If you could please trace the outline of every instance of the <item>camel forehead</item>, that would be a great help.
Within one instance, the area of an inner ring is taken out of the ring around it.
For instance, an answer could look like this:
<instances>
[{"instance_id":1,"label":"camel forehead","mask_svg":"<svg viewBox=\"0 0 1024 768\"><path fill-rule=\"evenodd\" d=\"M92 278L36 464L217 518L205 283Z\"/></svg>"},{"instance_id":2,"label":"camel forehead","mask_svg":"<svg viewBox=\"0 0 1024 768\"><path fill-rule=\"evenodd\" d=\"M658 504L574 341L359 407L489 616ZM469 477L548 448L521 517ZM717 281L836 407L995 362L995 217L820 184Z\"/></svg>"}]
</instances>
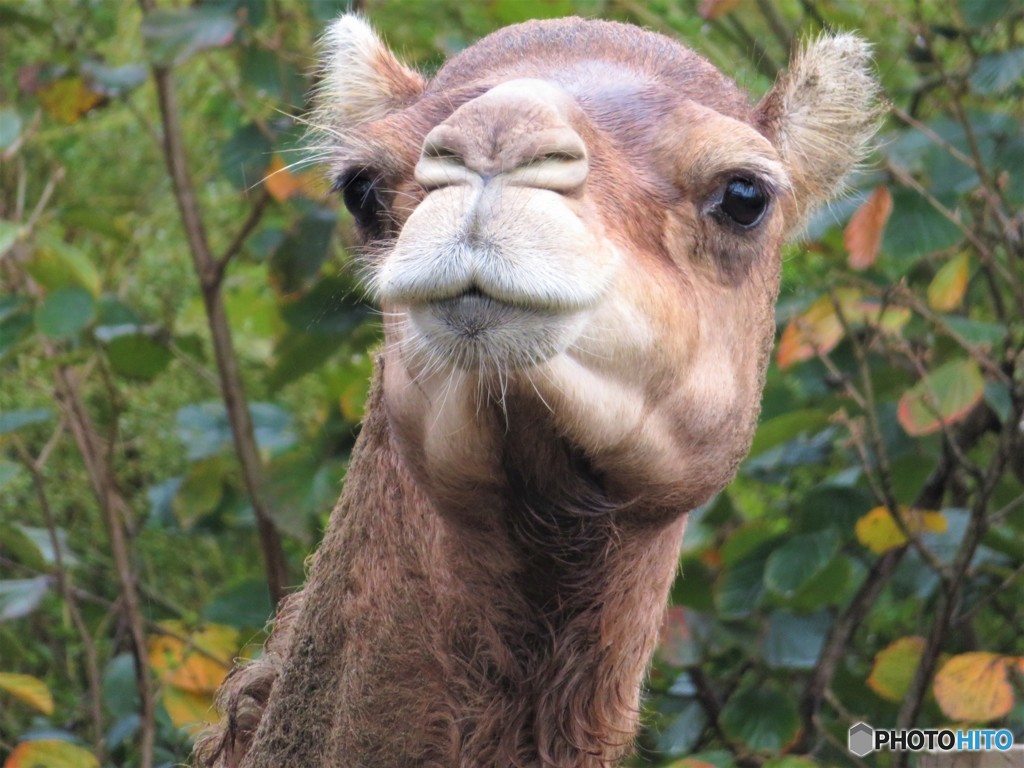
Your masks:
<instances>
[{"instance_id":1,"label":"camel forehead","mask_svg":"<svg viewBox=\"0 0 1024 768\"><path fill-rule=\"evenodd\" d=\"M519 78L538 78L552 82L579 100L644 107L657 97L694 101L734 118L747 120L750 110L747 97L734 83L700 55L668 37L629 25L606 21L567 18L528 22L504 28L484 38L448 61L428 86L427 92L448 91L476 84L492 84Z\"/></svg>"}]
</instances>

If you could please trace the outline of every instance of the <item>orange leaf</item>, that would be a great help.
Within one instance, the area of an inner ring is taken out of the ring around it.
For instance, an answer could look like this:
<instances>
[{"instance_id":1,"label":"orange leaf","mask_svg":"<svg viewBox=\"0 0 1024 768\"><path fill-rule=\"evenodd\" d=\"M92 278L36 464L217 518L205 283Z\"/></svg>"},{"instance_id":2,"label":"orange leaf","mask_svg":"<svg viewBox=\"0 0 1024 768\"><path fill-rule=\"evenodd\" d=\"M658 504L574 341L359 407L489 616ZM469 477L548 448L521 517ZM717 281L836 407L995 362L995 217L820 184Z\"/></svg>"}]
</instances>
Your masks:
<instances>
[{"instance_id":1,"label":"orange leaf","mask_svg":"<svg viewBox=\"0 0 1024 768\"><path fill-rule=\"evenodd\" d=\"M712 21L716 20L734 11L739 5L741 0L702 0L698 10L699 15L707 20Z\"/></svg>"},{"instance_id":2,"label":"orange leaf","mask_svg":"<svg viewBox=\"0 0 1024 768\"><path fill-rule=\"evenodd\" d=\"M843 336L844 330L831 296L826 295L818 299L802 314L790 320L782 334L777 354L777 361L780 369L784 369L797 362L809 359L820 353L827 353L837 345ZM837 292L836 299L848 321L860 298L859 292L846 290Z\"/></svg>"},{"instance_id":3,"label":"orange leaf","mask_svg":"<svg viewBox=\"0 0 1024 768\"><path fill-rule=\"evenodd\" d=\"M885 227L894 206L891 195L886 186L878 186L850 219L844 232L844 244L849 254L848 265L854 269L865 269L873 264L877 257Z\"/></svg>"},{"instance_id":4,"label":"orange leaf","mask_svg":"<svg viewBox=\"0 0 1024 768\"><path fill-rule=\"evenodd\" d=\"M89 88L80 76L62 77L39 89L37 95L44 110L61 123L70 124L76 122L84 115L104 101L105 97Z\"/></svg>"},{"instance_id":5,"label":"orange leaf","mask_svg":"<svg viewBox=\"0 0 1024 768\"><path fill-rule=\"evenodd\" d=\"M948 717L961 722L987 722L1007 715L1014 703L1014 695L1007 673L1009 658L992 653L982 652L972 652L952 656L934 677L934 693L939 706Z\"/></svg>"},{"instance_id":6,"label":"orange leaf","mask_svg":"<svg viewBox=\"0 0 1024 768\"><path fill-rule=\"evenodd\" d=\"M965 417L984 396L984 380L977 364L972 360L957 360L945 364L934 370L901 396L897 410L897 419L908 435L916 437L939 431L944 423L949 425Z\"/></svg>"},{"instance_id":7,"label":"orange leaf","mask_svg":"<svg viewBox=\"0 0 1024 768\"><path fill-rule=\"evenodd\" d=\"M927 289L927 299L929 306L938 311L943 312L950 311L957 308L962 302L969 279L969 255L965 252L956 256L939 269Z\"/></svg>"},{"instance_id":8,"label":"orange leaf","mask_svg":"<svg viewBox=\"0 0 1024 768\"><path fill-rule=\"evenodd\" d=\"M906 694L925 647L925 638L916 636L908 636L896 640L876 655L872 671L867 681L868 685L880 696L889 701L900 702Z\"/></svg>"},{"instance_id":9,"label":"orange leaf","mask_svg":"<svg viewBox=\"0 0 1024 768\"><path fill-rule=\"evenodd\" d=\"M880 506L873 509L858 520L855 526L855 533L860 542L877 554L882 554L887 551L907 543L907 539L894 520L886 507ZM942 513L912 509L900 506L900 516L907 531L915 535L925 532L944 532L948 523Z\"/></svg>"},{"instance_id":10,"label":"orange leaf","mask_svg":"<svg viewBox=\"0 0 1024 768\"><path fill-rule=\"evenodd\" d=\"M66 741L54 739L41 739L21 743L13 751L4 764L4 768L99 768L99 763L95 756L87 750Z\"/></svg>"},{"instance_id":11,"label":"orange leaf","mask_svg":"<svg viewBox=\"0 0 1024 768\"><path fill-rule=\"evenodd\" d=\"M267 169L264 180L264 184L272 198L281 203L297 195L308 197L318 197L322 195L324 183L320 174L315 172L293 173L280 157L275 155Z\"/></svg>"}]
</instances>

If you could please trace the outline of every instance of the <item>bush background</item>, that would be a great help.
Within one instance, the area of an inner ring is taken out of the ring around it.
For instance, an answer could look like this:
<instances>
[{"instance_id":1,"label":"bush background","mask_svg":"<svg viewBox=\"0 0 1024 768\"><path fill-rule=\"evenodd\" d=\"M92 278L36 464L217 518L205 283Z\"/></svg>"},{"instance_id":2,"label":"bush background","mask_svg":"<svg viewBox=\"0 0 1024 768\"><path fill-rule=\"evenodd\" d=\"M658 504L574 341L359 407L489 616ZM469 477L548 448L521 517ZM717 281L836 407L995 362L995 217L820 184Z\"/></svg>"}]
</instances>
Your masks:
<instances>
[{"instance_id":1,"label":"bush background","mask_svg":"<svg viewBox=\"0 0 1024 768\"><path fill-rule=\"evenodd\" d=\"M180 765L231 658L257 653L274 593L297 585L340 488L360 417L379 329L349 266L350 223L301 144L318 33L345 3L289 0L186 3L0 2L0 627L0 757L5 767ZM359 7L405 59L427 71L487 32L522 19L577 14L634 22L675 37L705 55L757 97L767 89L795 44L825 28L856 29L874 43L878 71L893 108L874 155L843 198L812 219L803 242L786 247L777 344L754 448L735 481L691 520L663 641L650 682L637 765L798 767L906 763L908 754L882 753L859 760L845 750L846 729L859 719L880 726L984 725L1022 734L1024 518L1024 321L1024 6L1001 0L702 0L490 0L476 3L367 0Z\"/></svg>"}]
</instances>

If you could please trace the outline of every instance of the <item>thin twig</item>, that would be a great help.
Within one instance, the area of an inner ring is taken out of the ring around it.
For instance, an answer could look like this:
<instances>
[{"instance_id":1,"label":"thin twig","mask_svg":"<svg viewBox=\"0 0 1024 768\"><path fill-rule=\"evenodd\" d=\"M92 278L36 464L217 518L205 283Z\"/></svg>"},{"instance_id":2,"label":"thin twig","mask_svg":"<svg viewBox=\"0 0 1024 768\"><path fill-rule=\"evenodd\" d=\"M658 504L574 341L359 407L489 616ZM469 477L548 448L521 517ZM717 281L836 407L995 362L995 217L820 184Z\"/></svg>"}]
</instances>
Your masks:
<instances>
[{"instance_id":1,"label":"thin twig","mask_svg":"<svg viewBox=\"0 0 1024 768\"><path fill-rule=\"evenodd\" d=\"M223 279L227 267L231 260L239 253L245 242L259 224L270 200L270 196L265 185L261 185L260 189L253 203L248 216L239 231L216 262L216 274L215 278L218 289Z\"/></svg>"},{"instance_id":2,"label":"thin twig","mask_svg":"<svg viewBox=\"0 0 1024 768\"><path fill-rule=\"evenodd\" d=\"M58 397L64 407L67 419L103 514L117 573L121 596L124 606L123 614L129 630L137 684L140 700L140 763L143 768L152 768L155 736L155 709L151 683L149 679L145 636L137 586L137 578L132 564L124 523L129 508L118 487L93 423L86 409L73 377L67 369L61 366L56 369L56 388ZM57 351L50 349L51 356L55 356Z\"/></svg>"},{"instance_id":3,"label":"thin twig","mask_svg":"<svg viewBox=\"0 0 1024 768\"><path fill-rule=\"evenodd\" d=\"M65 432L66 422L62 419L39 455L34 459L20 440L15 440L15 445L25 467L29 471L36 496L42 512L54 560L54 568L58 589L64 601L68 615L77 633L85 653L85 670L89 692L88 697L93 740L97 757L100 763L104 762L105 745L101 691L101 679L96 645L81 612L70 582L62 546L57 533L57 524L47 493L42 471L52 450Z\"/></svg>"},{"instance_id":4,"label":"thin twig","mask_svg":"<svg viewBox=\"0 0 1024 768\"><path fill-rule=\"evenodd\" d=\"M243 383L238 365L220 286L223 269L212 254L188 169L176 98L169 69L154 66L153 72L163 127L163 150L195 270L198 275L219 374L221 390L246 491L255 514L271 600L276 604L283 596L287 579L286 565L281 539L266 501L262 483L263 471ZM143 0L144 10L150 4Z\"/></svg>"}]
</instances>

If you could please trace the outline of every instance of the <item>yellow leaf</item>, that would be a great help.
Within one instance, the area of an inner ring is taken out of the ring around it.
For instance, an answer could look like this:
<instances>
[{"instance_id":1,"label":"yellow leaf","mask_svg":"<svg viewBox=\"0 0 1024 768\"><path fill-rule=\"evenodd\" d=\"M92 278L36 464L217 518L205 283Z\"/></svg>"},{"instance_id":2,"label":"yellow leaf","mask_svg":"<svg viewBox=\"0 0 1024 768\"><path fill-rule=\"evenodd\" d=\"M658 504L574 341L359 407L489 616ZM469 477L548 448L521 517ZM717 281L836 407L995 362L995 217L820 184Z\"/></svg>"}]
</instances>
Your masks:
<instances>
[{"instance_id":1,"label":"yellow leaf","mask_svg":"<svg viewBox=\"0 0 1024 768\"><path fill-rule=\"evenodd\" d=\"M29 675L10 673L0 673L0 689L6 690L10 694L47 715L51 715L54 710L52 695L45 683L37 678Z\"/></svg>"},{"instance_id":2,"label":"yellow leaf","mask_svg":"<svg viewBox=\"0 0 1024 768\"><path fill-rule=\"evenodd\" d=\"M943 312L954 310L962 304L969 278L969 255L965 252L954 257L939 269L927 289L927 299L929 306L938 311Z\"/></svg>"},{"instance_id":3,"label":"yellow leaf","mask_svg":"<svg viewBox=\"0 0 1024 768\"><path fill-rule=\"evenodd\" d=\"M886 507L880 506L873 509L857 521L855 528L856 536L861 543L877 554L882 554L887 551L907 543L907 539L899 528ZM943 513L912 509L900 506L900 516L906 529L914 535L926 532L942 532L946 530L947 521Z\"/></svg>"},{"instance_id":4,"label":"yellow leaf","mask_svg":"<svg viewBox=\"0 0 1024 768\"><path fill-rule=\"evenodd\" d=\"M216 711L213 707L214 699L213 693L197 693L184 690L170 685L162 691L162 702L173 724L179 728L184 728L190 732L194 733L218 721L219 717Z\"/></svg>"},{"instance_id":5,"label":"yellow leaf","mask_svg":"<svg viewBox=\"0 0 1024 768\"><path fill-rule=\"evenodd\" d=\"M876 188L868 198L852 216L844 232L844 244L849 254L848 265L854 269L864 269L872 265L877 257L885 227L893 207L892 196L884 185Z\"/></svg>"},{"instance_id":6,"label":"yellow leaf","mask_svg":"<svg viewBox=\"0 0 1024 768\"><path fill-rule=\"evenodd\" d=\"M161 624L178 637L167 634L151 636L149 642L149 664L163 683L189 693L209 695L215 692L231 667L232 660L239 647L239 639L237 630L221 625L209 625L202 630L191 634L178 622L165 622ZM183 641L179 636L187 636L188 642Z\"/></svg>"},{"instance_id":7,"label":"yellow leaf","mask_svg":"<svg viewBox=\"0 0 1024 768\"><path fill-rule=\"evenodd\" d=\"M103 95L89 89L84 80L78 76L62 77L39 89L37 93L41 105L46 112L61 123L72 124L106 99Z\"/></svg>"},{"instance_id":8,"label":"yellow leaf","mask_svg":"<svg viewBox=\"0 0 1024 768\"><path fill-rule=\"evenodd\" d=\"M52 739L42 739L20 743L10 755L4 764L4 768L99 768L99 763L95 756L88 751L67 741Z\"/></svg>"},{"instance_id":9,"label":"yellow leaf","mask_svg":"<svg viewBox=\"0 0 1024 768\"><path fill-rule=\"evenodd\" d=\"M925 646L925 638L917 636L908 636L896 640L876 655L872 671L867 681L868 685L880 696L888 701L899 702L904 698L919 662Z\"/></svg>"},{"instance_id":10,"label":"yellow leaf","mask_svg":"<svg viewBox=\"0 0 1024 768\"><path fill-rule=\"evenodd\" d=\"M944 713L956 721L977 723L990 721L1006 715L1014 705L1014 695L1007 673L1009 658L992 653L982 652L972 652L954 656L947 661L935 676L934 691L937 702Z\"/></svg>"}]
</instances>

